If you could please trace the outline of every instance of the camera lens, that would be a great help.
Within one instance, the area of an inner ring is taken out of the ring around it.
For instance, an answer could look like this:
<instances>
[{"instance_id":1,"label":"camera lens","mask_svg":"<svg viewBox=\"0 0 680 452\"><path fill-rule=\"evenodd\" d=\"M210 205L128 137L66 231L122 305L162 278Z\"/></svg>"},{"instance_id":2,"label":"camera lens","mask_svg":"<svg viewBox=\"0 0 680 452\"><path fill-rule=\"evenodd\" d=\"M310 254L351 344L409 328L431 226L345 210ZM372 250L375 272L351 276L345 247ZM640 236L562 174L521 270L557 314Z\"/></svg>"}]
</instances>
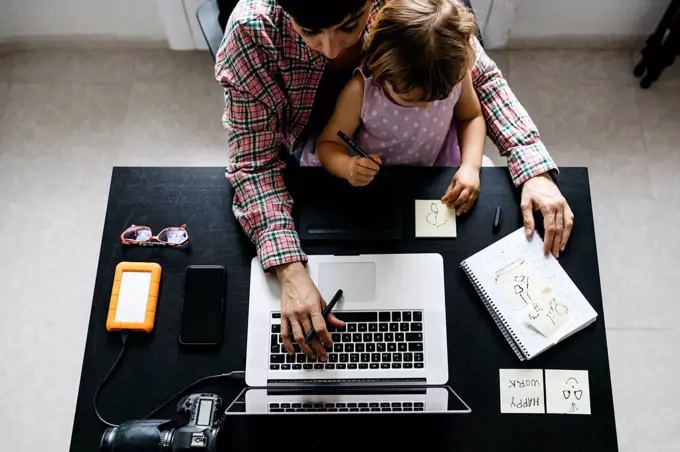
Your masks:
<instances>
[{"instance_id":1,"label":"camera lens","mask_svg":"<svg viewBox=\"0 0 680 452\"><path fill-rule=\"evenodd\" d=\"M111 427L107 428L102 436L100 444L100 452L113 452L114 445L114 441L118 427Z\"/></svg>"}]
</instances>

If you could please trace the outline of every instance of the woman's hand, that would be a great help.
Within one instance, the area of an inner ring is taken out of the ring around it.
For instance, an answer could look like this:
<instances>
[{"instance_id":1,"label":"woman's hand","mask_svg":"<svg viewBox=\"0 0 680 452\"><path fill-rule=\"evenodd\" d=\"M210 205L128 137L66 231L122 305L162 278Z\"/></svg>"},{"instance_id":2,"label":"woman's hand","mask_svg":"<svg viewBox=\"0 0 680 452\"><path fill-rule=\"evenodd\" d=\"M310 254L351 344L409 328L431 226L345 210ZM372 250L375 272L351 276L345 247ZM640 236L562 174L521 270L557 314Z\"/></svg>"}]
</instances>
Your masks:
<instances>
[{"instance_id":1,"label":"woman's hand","mask_svg":"<svg viewBox=\"0 0 680 452\"><path fill-rule=\"evenodd\" d=\"M475 166L462 164L455 174L441 201L446 204L450 208L456 209L456 214L460 215L465 213L470 209L477 199L479 191L480 181L480 168Z\"/></svg>"},{"instance_id":2,"label":"woman's hand","mask_svg":"<svg viewBox=\"0 0 680 452\"><path fill-rule=\"evenodd\" d=\"M363 186L367 185L372 181L379 170L379 165L383 162L377 154L372 154L369 156L379 164L377 164L369 159L359 156L355 156L349 159L346 178L352 186Z\"/></svg>"}]
</instances>

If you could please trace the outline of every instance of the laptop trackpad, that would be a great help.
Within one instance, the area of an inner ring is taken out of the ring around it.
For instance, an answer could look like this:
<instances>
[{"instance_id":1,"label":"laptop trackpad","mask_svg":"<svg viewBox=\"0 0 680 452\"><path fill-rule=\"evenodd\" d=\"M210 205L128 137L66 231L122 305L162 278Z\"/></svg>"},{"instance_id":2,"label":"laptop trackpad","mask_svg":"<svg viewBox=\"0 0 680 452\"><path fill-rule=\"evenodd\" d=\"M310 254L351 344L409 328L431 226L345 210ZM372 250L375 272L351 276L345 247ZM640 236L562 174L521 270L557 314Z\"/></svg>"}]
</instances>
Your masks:
<instances>
[{"instance_id":1,"label":"laptop trackpad","mask_svg":"<svg viewBox=\"0 0 680 452\"><path fill-rule=\"evenodd\" d=\"M319 290L326 301L329 302L338 289L343 289L344 300L354 302L365 302L375 300L375 262L346 262L344 263L323 263L319 264Z\"/></svg>"}]
</instances>

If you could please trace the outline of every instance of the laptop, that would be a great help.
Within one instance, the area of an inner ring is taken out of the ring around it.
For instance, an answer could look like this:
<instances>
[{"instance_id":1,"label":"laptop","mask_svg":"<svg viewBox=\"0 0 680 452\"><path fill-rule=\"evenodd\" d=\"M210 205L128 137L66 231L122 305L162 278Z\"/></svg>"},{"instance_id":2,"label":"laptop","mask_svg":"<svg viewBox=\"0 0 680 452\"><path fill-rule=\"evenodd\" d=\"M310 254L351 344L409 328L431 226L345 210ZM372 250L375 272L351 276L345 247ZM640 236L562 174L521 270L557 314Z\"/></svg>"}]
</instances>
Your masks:
<instances>
[{"instance_id":1,"label":"laptop","mask_svg":"<svg viewBox=\"0 0 680 452\"><path fill-rule=\"evenodd\" d=\"M330 330L334 342L326 363L310 358L295 347L297 353L293 356L287 354L281 340L280 286L275 276L264 272L257 258L252 261L246 363L246 384L251 387L243 393L241 412L299 413L307 409L318 410L364 408L393 408L392 403L423 404L406 407L468 413L469 409L450 388L444 386L448 380L448 373L443 259L440 254L384 254L348 256L323 255L309 256L307 270L325 300L330 300L338 289L343 289L343 296L333 309L336 316L347 323L345 328ZM443 400L441 404L434 404L436 398Z\"/></svg>"}]
</instances>

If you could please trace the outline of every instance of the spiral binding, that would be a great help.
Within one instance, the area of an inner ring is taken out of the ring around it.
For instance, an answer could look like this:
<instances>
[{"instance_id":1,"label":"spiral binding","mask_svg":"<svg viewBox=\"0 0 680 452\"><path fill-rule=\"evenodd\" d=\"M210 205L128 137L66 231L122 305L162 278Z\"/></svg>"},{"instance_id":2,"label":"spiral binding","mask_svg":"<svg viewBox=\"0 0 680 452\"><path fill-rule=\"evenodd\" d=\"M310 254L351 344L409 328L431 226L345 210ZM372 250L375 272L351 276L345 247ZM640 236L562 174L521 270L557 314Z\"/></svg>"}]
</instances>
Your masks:
<instances>
[{"instance_id":1,"label":"spiral binding","mask_svg":"<svg viewBox=\"0 0 680 452\"><path fill-rule=\"evenodd\" d=\"M525 361L529 355L528 351L520 342L511 327L496 308L494 303L472 272L467 262L462 262L461 267L467 275L497 326L510 346L521 361Z\"/></svg>"}]
</instances>

